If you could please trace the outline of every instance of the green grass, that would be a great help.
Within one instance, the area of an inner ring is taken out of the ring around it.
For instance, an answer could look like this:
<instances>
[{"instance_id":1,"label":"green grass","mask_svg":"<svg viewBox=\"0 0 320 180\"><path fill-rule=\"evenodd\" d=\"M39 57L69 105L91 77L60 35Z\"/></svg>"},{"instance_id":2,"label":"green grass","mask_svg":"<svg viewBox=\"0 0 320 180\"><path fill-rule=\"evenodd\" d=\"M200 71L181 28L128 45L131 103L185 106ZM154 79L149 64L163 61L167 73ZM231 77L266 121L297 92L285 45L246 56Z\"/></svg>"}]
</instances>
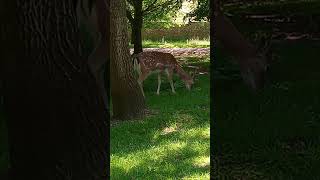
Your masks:
<instances>
[{"instance_id":1,"label":"green grass","mask_svg":"<svg viewBox=\"0 0 320 180\"><path fill-rule=\"evenodd\" d=\"M189 39L191 40L185 39L181 39L173 40L167 39L169 40L163 39L165 40L143 40L143 48L209 48L210 46L210 40L208 39ZM130 48L133 48L133 46L134 45L130 44Z\"/></svg>"},{"instance_id":2,"label":"green grass","mask_svg":"<svg viewBox=\"0 0 320 180\"><path fill-rule=\"evenodd\" d=\"M214 83L215 88L213 113L215 118L216 123L214 134L211 138L216 139L215 143L216 159L218 163L216 172L214 173L216 177L222 177L250 179L318 179L320 175L319 171L320 159L320 75L319 70L320 64L318 52L320 48L320 42L310 42L288 43L284 42L275 46L275 51L280 57L279 62L274 64L270 72L270 82L264 90L255 95L250 93L247 88L243 84L237 71L237 67L225 62L229 57L219 54L217 59Z\"/></svg>"},{"instance_id":3,"label":"green grass","mask_svg":"<svg viewBox=\"0 0 320 180\"><path fill-rule=\"evenodd\" d=\"M177 94L172 94L170 90L170 84L166 81L163 82L159 96L155 94L157 87L157 77L154 73L144 83L144 87L146 95L146 101L149 108L156 113L141 120L122 122L111 127L111 179L117 180L134 179L152 180L161 179L185 179L192 178L209 179L210 137L210 120L209 122L210 102L209 96L210 82L209 75L198 75L193 88L189 93L185 88L181 81L175 77L175 85ZM198 60L199 65L208 66L209 58ZM196 59L189 59L193 64L197 64Z\"/></svg>"}]
</instances>

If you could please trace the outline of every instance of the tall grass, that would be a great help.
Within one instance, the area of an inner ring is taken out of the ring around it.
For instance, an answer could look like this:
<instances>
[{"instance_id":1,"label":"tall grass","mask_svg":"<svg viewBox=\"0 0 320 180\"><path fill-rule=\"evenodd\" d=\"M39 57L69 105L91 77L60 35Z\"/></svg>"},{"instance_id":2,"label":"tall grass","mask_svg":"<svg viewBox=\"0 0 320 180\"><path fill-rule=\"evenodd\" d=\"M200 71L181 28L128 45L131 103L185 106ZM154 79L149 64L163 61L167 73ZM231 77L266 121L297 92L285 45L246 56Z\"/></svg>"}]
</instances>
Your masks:
<instances>
[{"instance_id":1,"label":"tall grass","mask_svg":"<svg viewBox=\"0 0 320 180\"><path fill-rule=\"evenodd\" d=\"M169 40L165 38L163 38L163 39L159 41L147 39L143 40L142 44L144 48L209 48L210 46L210 40L208 39L197 39L173 40ZM128 45L130 46L128 47L133 48L133 45L131 44Z\"/></svg>"}]
</instances>

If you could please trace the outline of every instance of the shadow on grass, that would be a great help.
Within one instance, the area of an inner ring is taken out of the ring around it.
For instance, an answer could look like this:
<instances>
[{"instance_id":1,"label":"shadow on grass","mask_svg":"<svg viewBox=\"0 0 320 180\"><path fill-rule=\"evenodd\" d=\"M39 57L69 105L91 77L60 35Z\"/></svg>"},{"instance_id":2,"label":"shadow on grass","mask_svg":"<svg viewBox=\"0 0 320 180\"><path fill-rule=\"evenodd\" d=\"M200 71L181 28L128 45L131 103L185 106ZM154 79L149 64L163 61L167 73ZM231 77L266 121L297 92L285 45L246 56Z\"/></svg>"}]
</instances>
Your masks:
<instances>
[{"instance_id":1,"label":"shadow on grass","mask_svg":"<svg viewBox=\"0 0 320 180\"><path fill-rule=\"evenodd\" d=\"M111 175L112 179L139 178L155 179L170 178L182 178L187 176L198 175L208 176L209 168L209 156L210 152L209 147L209 132L208 119L204 125L204 126L195 127L187 122L177 122L164 121L160 118L155 119L147 119L144 121L153 121L143 124L137 130L140 132L130 132L122 133L122 136L117 136L120 134L111 133L118 138L115 140L123 139L121 143L115 141L114 143L111 136L111 160ZM154 121L163 121L161 125ZM147 133L141 128L148 128ZM187 114L183 115L193 117ZM119 132L123 130L115 130Z\"/></svg>"}]
</instances>

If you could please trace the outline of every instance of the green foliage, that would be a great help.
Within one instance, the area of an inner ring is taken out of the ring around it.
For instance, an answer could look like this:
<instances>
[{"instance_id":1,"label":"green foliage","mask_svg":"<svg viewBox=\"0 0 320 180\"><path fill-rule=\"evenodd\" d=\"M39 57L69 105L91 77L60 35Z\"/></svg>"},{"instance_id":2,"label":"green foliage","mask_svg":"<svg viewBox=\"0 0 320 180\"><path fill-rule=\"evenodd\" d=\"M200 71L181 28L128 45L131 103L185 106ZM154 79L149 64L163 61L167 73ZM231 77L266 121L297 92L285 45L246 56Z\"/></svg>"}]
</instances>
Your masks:
<instances>
[{"instance_id":1,"label":"green foliage","mask_svg":"<svg viewBox=\"0 0 320 180\"><path fill-rule=\"evenodd\" d=\"M151 14L144 17L144 21L143 28L146 29L150 29L167 28L174 27L175 25L173 21L176 15L174 10L167 13L163 13Z\"/></svg>"},{"instance_id":2,"label":"green foliage","mask_svg":"<svg viewBox=\"0 0 320 180\"><path fill-rule=\"evenodd\" d=\"M142 0L142 8L144 23L144 27L147 28L167 28L171 26L174 18L176 14L175 11L179 10L181 8L182 4L182 0ZM134 4L132 0L127 0L127 9L130 13L132 17L134 14Z\"/></svg>"},{"instance_id":3,"label":"green foliage","mask_svg":"<svg viewBox=\"0 0 320 180\"><path fill-rule=\"evenodd\" d=\"M203 40L208 41L210 37L210 24L206 22L196 22L198 23L193 23L180 26L176 26L169 28L165 29L163 28L143 29L142 33L143 39L143 40L147 40L156 41L163 43L166 41L168 42L177 41L185 41L185 42L193 40ZM129 31L129 37L131 37L130 35L131 31Z\"/></svg>"},{"instance_id":4,"label":"green foliage","mask_svg":"<svg viewBox=\"0 0 320 180\"><path fill-rule=\"evenodd\" d=\"M198 0L198 4L195 10L187 15L187 17L194 17L194 20L198 21L203 20L209 20L209 13L210 11L209 0Z\"/></svg>"},{"instance_id":5,"label":"green foliage","mask_svg":"<svg viewBox=\"0 0 320 180\"><path fill-rule=\"evenodd\" d=\"M174 78L177 94L172 94L169 83L164 79L159 96L155 94L157 86L157 77L154 73L144 83L147 104L153 113L144 119L128 122L122 122L111 126L111 179L119 179L123 180L130 179L186 179L190 178L201 179L209 179L210 165L209 166L210 150L210 122L209 118L210 106L209 92L210 86L210 82L209 75L198 75L195 86L189 93L185 88L180 79ZM187 58L186 61L191 65L197 65L208 68L209 62L208 58L201 59L191 58Z\"/></svg>"}]
</instances>

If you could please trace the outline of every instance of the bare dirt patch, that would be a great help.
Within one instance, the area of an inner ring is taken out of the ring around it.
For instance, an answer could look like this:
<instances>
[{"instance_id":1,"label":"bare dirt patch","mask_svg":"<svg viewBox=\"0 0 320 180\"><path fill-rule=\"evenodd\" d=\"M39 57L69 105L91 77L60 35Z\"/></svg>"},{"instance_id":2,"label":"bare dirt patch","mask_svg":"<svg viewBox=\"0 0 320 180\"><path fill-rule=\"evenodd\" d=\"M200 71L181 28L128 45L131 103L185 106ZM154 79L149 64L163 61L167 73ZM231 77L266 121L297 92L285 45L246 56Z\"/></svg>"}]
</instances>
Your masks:
<instances>
[{"instance_id":1,"label":"bare dirt patch","mask_svg":"<svg viewBox=\"0 0 320 180\"><path fill-rule=\"evenodd\" d=\"M176 57L188 57L192 56L201 57L210 55L210 48L144 48L143 51L157 51L161 52L170 53L174 55ZM133 53L133 49L130 49L130 53L132 54Z\"/></svg>"}]
</instances>

